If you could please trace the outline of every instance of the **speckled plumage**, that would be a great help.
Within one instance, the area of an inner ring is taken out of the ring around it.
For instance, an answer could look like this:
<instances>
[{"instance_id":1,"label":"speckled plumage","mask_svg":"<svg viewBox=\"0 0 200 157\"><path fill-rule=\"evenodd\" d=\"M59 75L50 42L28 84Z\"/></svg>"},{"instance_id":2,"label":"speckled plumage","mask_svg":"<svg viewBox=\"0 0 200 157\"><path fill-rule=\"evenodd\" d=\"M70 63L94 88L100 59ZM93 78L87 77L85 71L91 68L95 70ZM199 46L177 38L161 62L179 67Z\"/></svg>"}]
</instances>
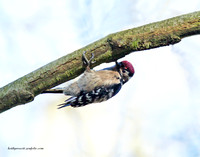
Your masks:
<instances>
[{"instance_id":1,"label":"speckled plumage","mask_svg":"<svg viewBox=\"0 0 200 157\"><path fill-rule=\"evenodd\" d=\"M73 83L67 87L64 88L64 94L67 95L72 95L72 97L66 100L64 104L61 104L59 108L60 108L71 105L73 107L78 107L93 103L105 101L109 99L118 93L121 88L122 84L122 80L120 74L116 71L104 70L100 71L96 71L89 69L88 69L84 72L83 76L80 77L78 81Z\"/></svg>"}]
</instances>

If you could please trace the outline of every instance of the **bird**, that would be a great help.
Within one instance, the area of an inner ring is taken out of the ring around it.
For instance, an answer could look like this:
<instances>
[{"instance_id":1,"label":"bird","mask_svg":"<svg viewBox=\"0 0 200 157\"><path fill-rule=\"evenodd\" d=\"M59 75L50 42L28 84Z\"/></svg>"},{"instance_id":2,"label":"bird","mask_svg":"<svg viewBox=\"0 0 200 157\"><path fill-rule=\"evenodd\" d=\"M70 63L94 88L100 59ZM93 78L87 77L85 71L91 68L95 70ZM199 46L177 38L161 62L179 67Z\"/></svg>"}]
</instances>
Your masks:
<instances>
[{"instance_id":1,"label":"bird","mask_svg":"<svg viewBox=\"0 0 200 157\"><path fill-rule=\"evenodd\" d=\"M128 61L125 60L120 62L115 61L115 65L111 67L106 68L97 71L90 68L91 64L93 63L94 55L92 52L91 57L89 60L86 56L86 51L84 51L82 55L83 64L86 66L85 70L82 76L76 81L69 85L65 87L52 89L42 92L45 93L62 93L65 95L70 96L72 96L63 103L58 105L58 109L60 109L68 106L75 107L79 107L94 103L99 103L107 100L111 98L117 94L121 89L123 85L129 81L133 76L135 72L133 65Z\"/></svg>"}]
</instances>

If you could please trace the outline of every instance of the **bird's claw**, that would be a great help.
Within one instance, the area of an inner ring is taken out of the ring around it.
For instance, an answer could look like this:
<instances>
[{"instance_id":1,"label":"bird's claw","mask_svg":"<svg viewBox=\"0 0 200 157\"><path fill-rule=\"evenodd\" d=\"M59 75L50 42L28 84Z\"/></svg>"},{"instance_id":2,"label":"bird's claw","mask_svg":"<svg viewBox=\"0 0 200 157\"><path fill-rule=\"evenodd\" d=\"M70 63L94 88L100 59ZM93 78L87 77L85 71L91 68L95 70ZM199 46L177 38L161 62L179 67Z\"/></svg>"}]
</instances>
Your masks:
<instances>
[{"instance_id":1,"label":"bird's claw","mask_svg":"<svg viewBox=\"0 0 200 157\"><path fill-rule=\"evenodd\" d=\"M88 60L85 54L86 54L86 51L84 51L82 56L83 62L85 65L89 66L94 63L96 62L92 60L94 59L94 58L94 54L92 52L91 54L91 58Z\"/></svg>"}]
</instances>

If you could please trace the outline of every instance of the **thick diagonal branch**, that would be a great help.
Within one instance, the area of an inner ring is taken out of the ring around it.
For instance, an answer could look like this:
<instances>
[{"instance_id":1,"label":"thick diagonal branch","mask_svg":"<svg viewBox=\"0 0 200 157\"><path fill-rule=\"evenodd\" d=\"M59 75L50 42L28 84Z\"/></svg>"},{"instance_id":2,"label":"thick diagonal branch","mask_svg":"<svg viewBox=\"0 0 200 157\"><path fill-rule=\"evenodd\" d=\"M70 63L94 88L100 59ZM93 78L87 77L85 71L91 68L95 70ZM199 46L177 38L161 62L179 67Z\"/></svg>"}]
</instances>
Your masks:
<instances>
[{"instance_id":1,"label":"thick diagonal branch","mask_svg":"<svg viewBox=\"0 0 200 157\"><path fill-rule=\"evenodd\" d=\"M82 73L84 69L83 67L81 58L83 51L87 51L87 54L94 53L96 62L92 66L96 66L102 63L107 62L111 62L123 57L128 54L132 52L154 48L168 45L173 44L180 42L182 38L198 34L200 34L200 11L180 16L162 21L123 31L111 34L91 44L58 59L30 73L7 85L1 88L0 89L0 113L15 106L20 104L24 104L33 100L35 96L41 93L45 90L53 87L76 77Z\"/></svg>"}]
</instances>

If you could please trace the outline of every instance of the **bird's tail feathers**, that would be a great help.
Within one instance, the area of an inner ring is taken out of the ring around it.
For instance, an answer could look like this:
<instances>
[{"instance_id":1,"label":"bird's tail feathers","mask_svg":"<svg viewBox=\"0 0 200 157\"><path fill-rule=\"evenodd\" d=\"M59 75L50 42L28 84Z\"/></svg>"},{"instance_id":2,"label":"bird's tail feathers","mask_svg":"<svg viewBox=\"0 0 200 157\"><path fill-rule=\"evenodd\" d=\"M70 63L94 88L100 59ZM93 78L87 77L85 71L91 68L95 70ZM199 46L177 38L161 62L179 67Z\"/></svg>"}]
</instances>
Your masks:
<instances>
[{"instance_id":1,"label":"bird's tail feathers","mask_svg":"<svg viewBox=\"0 0 200 157\"><path fill-rule=\"evenodd\" d=\"M70 102L74 102L72 101L76 100L77 97L70 97L69 99L65 100L66 103Z\"/></svg>"},{"instance_id":2,"label":"bird's tail feathers","mask_svg":"<svg viewBox=\"0 0 200 157\"><path fill-rule=\"evenodd\" d=\"M70 106L70 103L66 104L68 103L65 103L57 105L60 106L56 109L60 109L67 106Z\"/></svg>"},{"instance_id":3,"label":"bird's tail feathers","mask_svg":"<svg viewBox=\"0 0 200 157\"><path fill-rule=\"evenodd\" d=\"M58 109L60 109L64 107L72 105L70 104L75 101L77 97L70 97L69 99L65 100L65 103L57 105L59 106Z\"/></svg>"}]
</instances>

